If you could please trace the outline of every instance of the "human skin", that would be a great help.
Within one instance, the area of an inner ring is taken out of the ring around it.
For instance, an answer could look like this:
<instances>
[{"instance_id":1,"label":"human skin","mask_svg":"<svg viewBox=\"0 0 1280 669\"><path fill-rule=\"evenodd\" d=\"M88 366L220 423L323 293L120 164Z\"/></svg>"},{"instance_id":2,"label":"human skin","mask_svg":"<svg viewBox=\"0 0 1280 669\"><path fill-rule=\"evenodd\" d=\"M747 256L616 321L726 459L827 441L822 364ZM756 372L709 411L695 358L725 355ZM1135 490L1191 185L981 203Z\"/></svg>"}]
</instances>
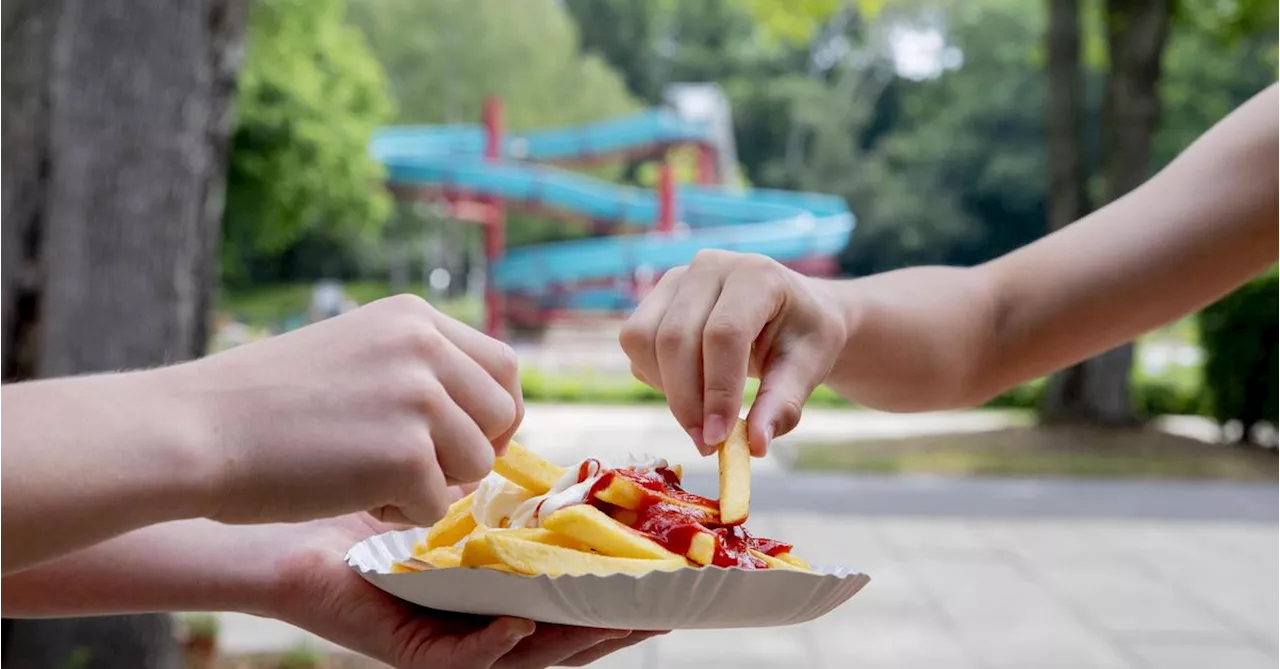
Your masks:
<instances>
[{"instance_id":1,"label":"human skin","mask_svg":"<svg viewBox=\"0 0 1280 669\"><path fill-rule=\"evenodd\" d=\"M670 409L704 455L712 452L739 414L746 378L760 377L760 389L747 417L752 453L763 456L772 438L794 429L811 390L823 382L860 405L898 413L974 406L1015 385L1088 358L1206 306L1277 261L1277 85L1270 86L1217 124L1147 183L1075 223L1004 256L972 268L916 267L844 281L804 277L765 257L705 250L688 266L668 271L625 324L619 338L637 377L665 393Z\"/></svg>"},{"instance_id":2,"label":"human skin","mask_svg":"<svg viewBox=\"0 0 1280 669\"><path fill-rule=\"evenodd\" d=\"M521 619L453 615L416 608L368 584L345 563L344 554L355 542L393 528L364 513L298 524L233 526L200 519L165 523L137 530L4 578L1 592L6 617L31 618L164 611L236 611L281 619L394 667L406 669L474 668L531 669L553 666L579 666L651 637L654 633L541 624Z\"/></svg>"},{"instance_id":3,"label":"human skin","mask_svg":"<svg viewBox=\"0 0 1280 669\"><path fill-rule=\"evenodd\" d=\"M489 472L520 423L524 412L515 355L509 347L437 312L420 298L398 295L301 329L191 362L155 369L8 384L3 387L3 574L7 575L57 556L148 525L200 517L236 524L304 521L368 510L381 520L428 525L445 513L450 485L477 481Z\"/></svg>"}]
</instances>

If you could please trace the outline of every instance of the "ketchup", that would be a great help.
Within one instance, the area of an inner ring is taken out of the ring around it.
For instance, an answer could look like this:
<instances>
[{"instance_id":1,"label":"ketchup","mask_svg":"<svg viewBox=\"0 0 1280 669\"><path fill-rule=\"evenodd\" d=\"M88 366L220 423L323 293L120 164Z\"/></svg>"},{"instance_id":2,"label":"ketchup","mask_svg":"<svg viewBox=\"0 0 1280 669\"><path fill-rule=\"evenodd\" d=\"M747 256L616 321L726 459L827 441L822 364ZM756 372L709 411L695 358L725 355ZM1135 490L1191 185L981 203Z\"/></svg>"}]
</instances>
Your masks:
<instances>
[{"instance_id":1,"label":"ketchup","mask_svg":"<svg viewBox=\"0 0 1280 669\"><path fill-rule=\"evenodd\" d=\"M682 490L674 472L665 467L648 472L629 469L613 469L605 471L593 485L587 496L587 501L611 516L616 509L596 498L596 493L609 487L614 477L622 477L651 492L640 508L635 510L636 520L629 526L676 554L686 555L695 538L702 532L713 535L715 547L711 564L724 568L765 569L768 564L751 554L752 550L771 556L788 552L792 546L774 540L754 537L740 525L728 526L719 522L717 501ZM589 475L588 460L579 467L579 481L584 481Z\"/></svg>"}]
</instances>

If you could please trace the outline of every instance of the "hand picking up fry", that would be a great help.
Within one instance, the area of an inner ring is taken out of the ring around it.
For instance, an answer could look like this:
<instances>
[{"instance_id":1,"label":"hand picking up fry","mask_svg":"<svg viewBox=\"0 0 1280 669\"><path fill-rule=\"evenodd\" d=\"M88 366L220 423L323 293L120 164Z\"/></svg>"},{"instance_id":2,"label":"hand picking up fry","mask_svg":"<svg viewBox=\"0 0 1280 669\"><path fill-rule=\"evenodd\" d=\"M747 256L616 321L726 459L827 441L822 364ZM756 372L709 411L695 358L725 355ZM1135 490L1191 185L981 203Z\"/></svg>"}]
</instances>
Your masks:
<instances>
[{"instance_id":1,"label":"hand picking up fry","mask_svg":"<svg viewBox=\"0 0 1280 669\"><path fill-rule=\"evenodd\" d=\"M745 426L740 422L720 449L721 500L716 501L682 489L679 469L660 459L634 461L612 468L590 458L571 468L561 468L513 442L477 490L453 505L416 548L414 557L402 563L396 571L460 568L485 568L527 575L569 576L648 573L709 566L750 570L788 569L809 571L809 565L791 553L791 545L751 535L745 528L749 502L750 476Z\"/></svg>"}]
</instances>

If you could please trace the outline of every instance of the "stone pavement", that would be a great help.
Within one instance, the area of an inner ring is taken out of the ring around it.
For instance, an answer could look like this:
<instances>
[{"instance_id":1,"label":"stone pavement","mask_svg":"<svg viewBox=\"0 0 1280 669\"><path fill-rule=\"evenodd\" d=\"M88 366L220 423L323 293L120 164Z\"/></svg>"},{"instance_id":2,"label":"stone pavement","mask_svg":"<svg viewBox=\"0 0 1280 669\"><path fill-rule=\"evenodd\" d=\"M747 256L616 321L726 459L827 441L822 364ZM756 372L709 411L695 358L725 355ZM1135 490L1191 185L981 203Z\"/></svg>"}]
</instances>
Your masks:
<instances>
[{"instance_id":1,"label":"stone pavement","mask_svg":"<svg viewBox=\"0 0 1280 669\"><path fill-rule=\"evenodd\" d=\"M716 458L701 458L665 405L568 405L534 404L529 406L517 438L522 444L559 463L569 463L606 454L648 453L682 465L689 472L710 472L716 469ZM788 446L800 442L838 441L849 437L902 436L994 430L1026 422L1025 416L1017 412L981 411L924 413L907 416L868 411L821 408L808 408L797 430L777 440L770 457L753 461L753 472L770 472L784 469L791 452Z\"/></svg>"},{"instance_id":2,"label":"stone pavement","mask_svg":"<svg viewBox=\"0 0 1280 669\"><path fill-rule=\"evenodd\" d=\"M1004 668L1045 667L1117 669L1231 667L1236 669L1271 668L1277 664L1277 535L1275 523L1077 519L1032 520L891 518L850 515L779 512L753 514L752 526L762 534L794 541L804 556L821 563L849 562L872 576L872 582L845 605L816 622L788 628L677 632L593 664L602 669L677 669L727 666L744 669L776 669L782 667ZM248 616L229 616L223 621L226 652L279 649L306 638L306 634L279 624L250 629Z\"/></svg>"},{"instance_id":3,"label":"stone pavement","mask_svg":"<svg viewBox=\"0 0 1280 669\"><path fill-rule=\"evenodd\" d=\"M1276 485L852 477L786 473L784 457L760 463L751 525L758 533L797 543L797 552L818 563L850 563L872 576L871 584L841 608L810 624L772 629L677 632L593 664L601 669L686 669L728 666L742 669L890 667L897 669L1038 667L1143 669L1196 667L1269 668L1277 665L1277 568L1279 564ZM531 407L521 437L527 445L563 463L607 450L646 451L690 465L690 486L713 486L714 460L698 461L684 436L661 409ZM796 439L823 439L858 434L995 429L1008 424L1008 415L988 413L887 417L881 413L808 411ZM224 616L223 646L230 653L283 649L311 637L286 625L230 614Z\"/></svg>"}]
</instances>

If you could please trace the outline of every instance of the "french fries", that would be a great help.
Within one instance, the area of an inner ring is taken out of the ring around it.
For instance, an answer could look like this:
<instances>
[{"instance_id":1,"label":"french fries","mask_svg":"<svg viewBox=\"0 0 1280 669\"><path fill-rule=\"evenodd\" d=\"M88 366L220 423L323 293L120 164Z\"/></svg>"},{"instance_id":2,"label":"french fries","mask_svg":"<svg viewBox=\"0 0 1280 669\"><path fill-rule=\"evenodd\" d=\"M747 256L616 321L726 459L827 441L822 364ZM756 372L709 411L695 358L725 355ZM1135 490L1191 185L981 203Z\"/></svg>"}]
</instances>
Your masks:
<instances>
[{"instance_id":1,"label":"french fries","mask_svg":"<svg viewBox=\"0 0 1280 669\"><path fill-rule=\"evenodd\" d=\"M495 461L494 472L518 485L539 494L546 494L564 474L564 470L558 466L529 451L516 442L510 441L506 453Z\"/></svg>"},{"instance_id":2,"label":"french fries","mask_svg":"<svg viewBox=\"0 0 1280 669\"><path fill-rule=\"evenodd\" d=\"M718 446L718 451L720 498L719 506L721 522L728 525L740 524L746 520L749 512L750 492L750 454L746 422L738 419L726 440Z\"/></svg>"},{"instance_id":3,"label":"french fries","mask_svg":"<svg viewBox=\"0 0 1280 669\"><path fill-rule=\"evenodd\" d=\"M680 487L682 471L659 460L613 469L588 460L576 468L562 468L513 442L479 490L453 504L443 518L429 529L411 558L394 567L395 573L437 569L489 569L520 575L574 576L620 574L642 575L649 572L714 567L810 571L808 564L791 553L787 545L752 537L744 527L750 500L750 465L745 422L739 421L719 450L720 500L713 500L689 493Z\"/></svg>"}]
</instances>

